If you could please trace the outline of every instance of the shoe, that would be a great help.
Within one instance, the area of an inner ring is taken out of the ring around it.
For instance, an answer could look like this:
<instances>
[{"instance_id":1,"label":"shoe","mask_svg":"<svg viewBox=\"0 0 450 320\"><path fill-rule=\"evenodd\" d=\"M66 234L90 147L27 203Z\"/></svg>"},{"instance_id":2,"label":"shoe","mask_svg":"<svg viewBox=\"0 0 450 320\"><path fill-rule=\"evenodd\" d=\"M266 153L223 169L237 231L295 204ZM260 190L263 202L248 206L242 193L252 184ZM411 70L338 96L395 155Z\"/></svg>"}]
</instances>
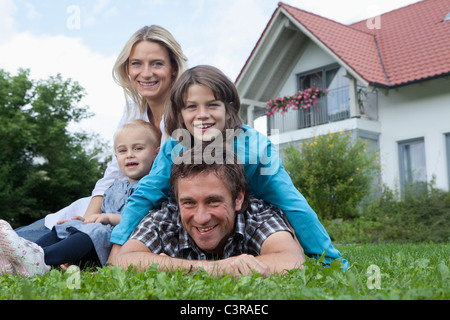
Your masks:
<instances>
[{"instance_id":1,"label":"shoe","mask_svg":"<svg viewBox=\"0 0 450 320\"><path fill-rule=\"evenodd\" d=\"M28 277L32 277L36 275L42 275L46 273L50 270L50 267L45 264L43 249L35 243L20 237L17 234L6 221L0 219L0 249L1 255L5 257L11 264L15 270L17 275Z\"/></svg>"},{"instance_id":2,"label":"shoe","mask_svg":"<svg viewBox=\"0 0 450 320\"><path fill-rule=\"evenodd\" d=\"M14 268L8 259L2 254L0 254L0 277L1 275L10 274L15 274L15 270Z\"/></svg>"}]
</instances>

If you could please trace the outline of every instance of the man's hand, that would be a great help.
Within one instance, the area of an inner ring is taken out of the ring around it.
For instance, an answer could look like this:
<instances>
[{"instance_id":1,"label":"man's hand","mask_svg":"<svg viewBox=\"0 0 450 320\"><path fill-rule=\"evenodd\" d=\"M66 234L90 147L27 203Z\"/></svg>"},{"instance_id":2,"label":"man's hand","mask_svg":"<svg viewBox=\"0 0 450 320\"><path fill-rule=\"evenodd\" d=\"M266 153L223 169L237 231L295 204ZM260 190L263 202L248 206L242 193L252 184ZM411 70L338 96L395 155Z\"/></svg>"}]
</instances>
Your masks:
<instances>
[{"instance_id":1,"label":"man's hand","mask_svg":"<svg viewBox=\"0 0 450 320\"><path fill-rule=\"evenodd\" d=\"M259 260L254 256L246 254L241 255L232 257L225 259L212 262L207 265L205 269L210 275L215 276L222 276L223 274L230 275L237 277L241 275L251 275L255 273L259 273L263 277L271 275L271 271L268 265L263 262Z\"/></svg>"}]
</instances>

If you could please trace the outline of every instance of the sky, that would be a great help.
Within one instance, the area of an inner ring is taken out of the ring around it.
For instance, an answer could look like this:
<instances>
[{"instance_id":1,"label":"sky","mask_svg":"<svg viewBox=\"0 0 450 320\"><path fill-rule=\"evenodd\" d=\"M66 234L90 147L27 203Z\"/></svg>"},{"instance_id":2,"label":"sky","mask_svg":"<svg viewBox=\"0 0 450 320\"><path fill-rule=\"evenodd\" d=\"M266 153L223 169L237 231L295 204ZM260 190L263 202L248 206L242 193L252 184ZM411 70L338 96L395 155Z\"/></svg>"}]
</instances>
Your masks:
<instances>
[{"instance_id":1,"label":"sky","mask_svg":"<svg viewBox=\"0 0 450 320\"><path fill-rule=\"evenodd\" d=\"M201 64L209 64L220 68L230 79L235 80L278 5L279 0L67 0L0 0L0 68L15 75L20 67L30 69L32 79L45 79L60 73L65 79L69 78L80 83L88 93L81 104L89 106L89 111L96 115L90 119L84 120L78 125L72 126L72 130L82 130L98 134L112 145L112 138L123 111L125 100L122 89L112 80L112 68L117 56L133 33L145 25L159 25L169 30L182 47L190 67ZM417 0L286 0L282 2L345 24L363 20L419 1Z\"/></svg>"}]
</instances>

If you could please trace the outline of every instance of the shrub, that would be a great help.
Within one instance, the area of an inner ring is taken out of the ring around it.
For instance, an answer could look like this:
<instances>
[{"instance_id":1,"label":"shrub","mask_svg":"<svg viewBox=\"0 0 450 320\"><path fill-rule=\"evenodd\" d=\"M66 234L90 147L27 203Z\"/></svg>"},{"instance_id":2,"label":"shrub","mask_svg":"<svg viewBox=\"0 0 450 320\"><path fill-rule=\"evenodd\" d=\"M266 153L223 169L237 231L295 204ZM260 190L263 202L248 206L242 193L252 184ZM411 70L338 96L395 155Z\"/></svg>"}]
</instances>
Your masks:
<instances>
[{"instance_id":1,"label":"shrub","mask_svg":"<svg viewBox=\"0 0 450 320\"><path fill-rule=\"evenodd\" d=\"M418 195L416 188L409 189L401 197L399 192L385 188L380 198L368 202L361 207L361 215L352 220L340 221L324 221L324 225L333 240L340 243L378 243L382 242L415 243L427 242L444 243L450 241L450 230L449 226L450 216L450 193L437 189L432 185Z\"/></svg>"},{"instance_id":2,"label":"shrub","mask_svg":"<svg viewBox=\"0 0 450 320\"><path fill-rule=\"evenodd\" d=\"M366 142L358 138L353 144L351 135L341 132L318 136L311 140L300 143L298 149L291 144L283 150L284 154L283 160L285 167L297 189L302 193L321 219L352 218L357 215L357 208L362 199L371 192L371 187L378 169L376 154L367 152Z\"/></svg>"}]
</instances>

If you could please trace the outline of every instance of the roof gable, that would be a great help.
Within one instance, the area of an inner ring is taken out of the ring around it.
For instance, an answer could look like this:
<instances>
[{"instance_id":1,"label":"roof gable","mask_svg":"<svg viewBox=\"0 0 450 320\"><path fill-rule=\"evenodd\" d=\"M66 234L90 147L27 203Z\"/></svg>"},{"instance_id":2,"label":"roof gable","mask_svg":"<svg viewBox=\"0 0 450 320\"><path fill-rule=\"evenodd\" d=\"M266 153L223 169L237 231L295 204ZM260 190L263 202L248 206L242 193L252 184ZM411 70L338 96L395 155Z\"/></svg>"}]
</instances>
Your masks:
<instances>
[{"instance_id":1,"label":"roof gable","mask_svg":"<svg viewBox=\"0 0 450 320\"><path fill-rule=\"evenodd\" d=\"M310 32L312 36L322 43L341 60L365 80L371 82L381 83L386 85L388 84L379 59L376 43L372 34L353 28L323 17L293 7L280 2L280 7L296 20L299 24Z\"/></svg>"},{"instance_id":2,"label":"roof gable","mask_svg":"<svg viewBox=\"0 0 450 320\"><path fill-rule=\"evenodd\" d=\"M250 63L251 59L274 20L274 16L281 12L288 17L300 31L324 47L348 68L357 74L359 78L370 84L387 87L394 87L443 75L450 74L450 21L444 21L444 17L450 10L450 0L424 0L419 2L381 15L379 28L370 28L365 20L350 25L346 25L294 7L280 2L278 7L237 79L237 83Z\"/></svg>"}]
</instances>

